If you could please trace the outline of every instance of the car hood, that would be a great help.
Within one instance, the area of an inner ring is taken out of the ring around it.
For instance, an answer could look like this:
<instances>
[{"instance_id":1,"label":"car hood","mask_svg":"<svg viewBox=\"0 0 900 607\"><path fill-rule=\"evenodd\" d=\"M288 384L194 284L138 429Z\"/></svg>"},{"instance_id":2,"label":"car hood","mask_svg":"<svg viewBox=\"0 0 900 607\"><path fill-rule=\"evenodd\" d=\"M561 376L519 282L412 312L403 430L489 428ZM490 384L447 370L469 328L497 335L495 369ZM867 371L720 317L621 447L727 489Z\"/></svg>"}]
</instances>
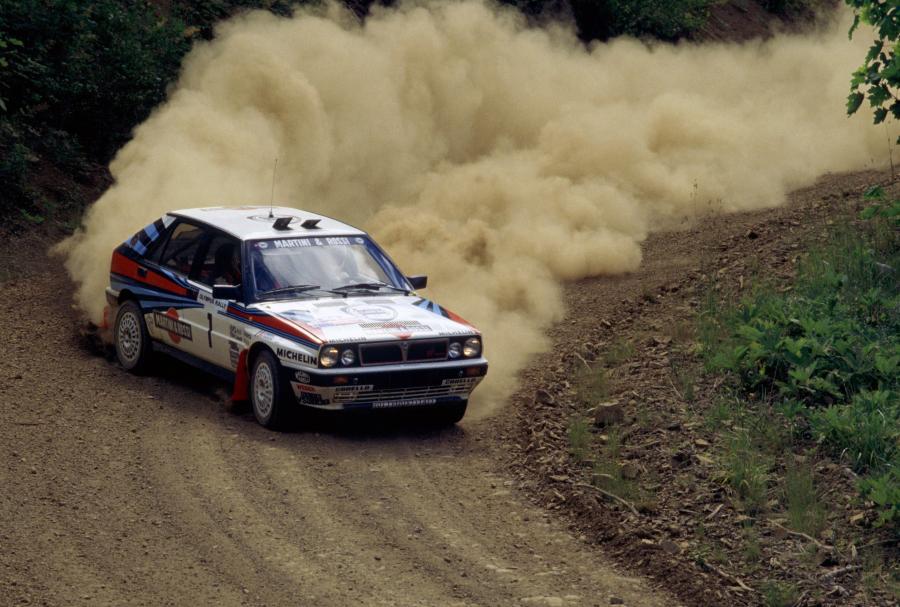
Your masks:
<instances>
[{"instance_id":1,"label":"car hood","mask_svg":"<svg viewBox=\"0 0 900 607\"><path fill-rule=\"evenodd\" d=\"M467 321L433 302L416 296L380 296L350 296L346 298L327 298L259 303L251 307L295 325L326 343L338 343L417 339L480 334Z\"/></svg>"}]
</instances>

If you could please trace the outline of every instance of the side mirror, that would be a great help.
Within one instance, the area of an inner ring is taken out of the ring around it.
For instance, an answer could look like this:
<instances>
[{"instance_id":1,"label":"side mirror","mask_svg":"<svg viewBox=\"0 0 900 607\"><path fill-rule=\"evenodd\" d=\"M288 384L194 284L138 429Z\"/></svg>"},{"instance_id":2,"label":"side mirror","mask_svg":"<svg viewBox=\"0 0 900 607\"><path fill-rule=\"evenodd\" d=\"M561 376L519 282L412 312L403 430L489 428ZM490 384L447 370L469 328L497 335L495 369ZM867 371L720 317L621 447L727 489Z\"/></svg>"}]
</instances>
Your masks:
<instances>
[{"instance_id":1,"label":"side mirror","mask_svg":"<svg viewBox=\"0 0 900 607\"><path fill-rule=\"evenodd\" d=\"M427 284L427 275L417 275L415 276L408 276L407 279L413 288L414 289L422 289L426 288Z\"/></svg>"},{"instance_id":2,"label":"side mirror","mask_svg":"<svg viewBox=\"0 0 900 607\"><path fill-rule=\"evenodd\" d=\"M239 285L226 285L223 284L219 285L214 285L212 292L213 299L218 300L229 300L236 301L240 299L241 295L241 289Z\"/></svg>"}]
</instances>

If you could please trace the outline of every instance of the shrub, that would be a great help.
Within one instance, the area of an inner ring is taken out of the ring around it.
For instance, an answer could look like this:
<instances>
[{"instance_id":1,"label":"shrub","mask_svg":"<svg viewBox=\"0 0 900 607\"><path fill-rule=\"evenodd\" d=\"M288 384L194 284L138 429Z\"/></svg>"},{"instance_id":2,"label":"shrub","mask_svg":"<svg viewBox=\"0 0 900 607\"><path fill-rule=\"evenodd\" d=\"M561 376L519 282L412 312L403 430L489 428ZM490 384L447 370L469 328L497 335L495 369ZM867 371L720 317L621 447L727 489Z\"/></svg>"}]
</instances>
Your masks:
<instances>
[{"instance_id":1,"label":"shrub","mask_svg":"<svg viewBox=\"0 0 900 607\"><path fill-rule=\"evenodd\" d=\"M877 526L888 525L893 526L896 532L900 533L900 473L896 467L900 462L895 462L891 469L880 475L862 479L860 483L860 489L865 496L876 504L880 509L879 519L875 522Z\"/></svg>"},{"instance_id":2,"label":"shrub","mask_svg":"<svg viewBox=\"0 0 900 607\"><path fill-rule=\"evenodd\" d=\"M153 107L163 100L167 85L178 72L181 60L190 43L183 35L184 26L178 21L165 19L147 2L126 2L119 0L101 0L89 3L71 2L63 0L0 0L0 40L17 40L22 44L2 49L6 67L3 72L3 88L8 112L31 124L41 124L73 133L83 146L104 158L125 141L132 127L145 118Z\"/></svg>"},{"instance_id":3,"label":"shrub","mask_svg":"<svg viewBox=\"0 0 900 607\"><path fill-rule=\"evenodd\" d=\"M857 472L881 469L900 454L900 399L896 392L877 391L857 393L849 404L832 406L812 413L811 424L818 437L835 455L847 458Z\"/></svg>"}]
</instances>

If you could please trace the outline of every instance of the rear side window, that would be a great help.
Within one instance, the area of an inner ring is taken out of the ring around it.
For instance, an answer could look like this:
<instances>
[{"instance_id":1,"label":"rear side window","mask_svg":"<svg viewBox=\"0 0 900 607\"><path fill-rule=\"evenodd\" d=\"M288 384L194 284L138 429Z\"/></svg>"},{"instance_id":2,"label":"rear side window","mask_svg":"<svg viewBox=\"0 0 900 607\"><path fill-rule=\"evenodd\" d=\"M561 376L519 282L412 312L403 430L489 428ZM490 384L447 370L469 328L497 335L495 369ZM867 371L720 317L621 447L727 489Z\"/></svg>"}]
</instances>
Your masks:
<instances>
[{"instance_id":1,"label":"rear side window","mask_svg":"<svg viewBox=\"0 0 900 607\"><path fill-rule=\"evenodd\" d=\"M190 276L195 257L206 233L202 228L188 223L180 223L174 228L169 239L162 250L159 261L160 265L171 269L186 276Z\"/></svg>"}]
</instances>

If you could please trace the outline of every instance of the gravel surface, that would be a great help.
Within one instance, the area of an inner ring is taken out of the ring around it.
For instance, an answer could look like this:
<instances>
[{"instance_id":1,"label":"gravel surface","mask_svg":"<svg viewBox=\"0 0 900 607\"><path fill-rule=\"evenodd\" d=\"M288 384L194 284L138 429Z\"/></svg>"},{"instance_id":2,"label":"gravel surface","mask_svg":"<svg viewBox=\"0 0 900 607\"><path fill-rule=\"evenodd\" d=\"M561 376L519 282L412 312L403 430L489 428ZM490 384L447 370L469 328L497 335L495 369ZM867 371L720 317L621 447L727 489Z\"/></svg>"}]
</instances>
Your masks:
<instances>
[{"instance_id":1,"label":"gravel surface","mask_svg":"<svg viewBox=\"0 0 900 607\"><path fill-rule=\"evenodd\" d=\"M324 418L305 430L279 434L264 430L245 412L231 412L226 408L226 387L178 363L162 363L153 375L136 378L120 369L82 335L80 321L70 302L71 286L57 259L42 257L42 247L33 239L7 243L2 259L23 269L1 285L0 319L6 352L0 367L0 401L6 405L0 428L0 605L428 605L599 605L660 606L677 604L646 581L627 576L599 552L519 493L517 481L496 462L505 445L494 422L468 423L444 431L424 431L395 420Z\"/></svg>"}]
</instances>

